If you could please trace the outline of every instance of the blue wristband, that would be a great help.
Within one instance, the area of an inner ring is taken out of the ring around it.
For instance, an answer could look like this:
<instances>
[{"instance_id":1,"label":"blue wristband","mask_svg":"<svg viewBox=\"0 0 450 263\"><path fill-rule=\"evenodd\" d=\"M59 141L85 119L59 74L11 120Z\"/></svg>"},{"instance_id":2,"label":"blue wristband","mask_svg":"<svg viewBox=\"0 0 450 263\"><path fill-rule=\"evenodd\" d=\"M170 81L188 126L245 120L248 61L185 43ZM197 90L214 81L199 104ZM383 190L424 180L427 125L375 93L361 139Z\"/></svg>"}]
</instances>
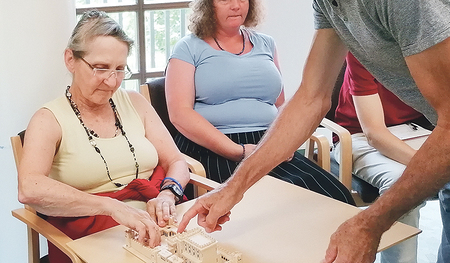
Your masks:
<instances>
[{"instance_id":1,"label":"blue wristband","mask_svg":"<svg viewBox=\"0 0 450 263\"><path fill-rule=\"evenodd\" d=\"M165 177L161 183L160 187L162 187L165 181L168 180L172 181L173 182L178 185L179 188L183 190L183 188L179 182L175 179L170 177Z\"/></svg>"}]
</instances>

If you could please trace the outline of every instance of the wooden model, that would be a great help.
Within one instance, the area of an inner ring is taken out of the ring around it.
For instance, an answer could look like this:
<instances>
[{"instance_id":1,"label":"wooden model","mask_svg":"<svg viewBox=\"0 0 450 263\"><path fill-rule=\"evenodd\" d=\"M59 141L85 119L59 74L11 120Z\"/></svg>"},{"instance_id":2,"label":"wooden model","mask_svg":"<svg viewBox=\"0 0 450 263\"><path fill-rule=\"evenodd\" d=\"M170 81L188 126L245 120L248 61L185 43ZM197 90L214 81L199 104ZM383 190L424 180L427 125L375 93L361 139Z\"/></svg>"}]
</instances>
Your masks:
<instances>
[{"instance_id":1,"label":"wooden model","mask_svg":"<svg viewBox=\"0 0 450 263\"><path fill-rule=\"evenodd\" d=\"M138 237L138 233L131 229L125 230L126 242L124 248L142 260L147 263L243 263L242 254L238 252L231 252L219 246L217 241L206 233L200 228L195 228L181 233L177 233L177 225L171 220L167 226L161 229L161 245L154 248L151 248L142 244L137 241Z\"/></svg>"}]
</instances>

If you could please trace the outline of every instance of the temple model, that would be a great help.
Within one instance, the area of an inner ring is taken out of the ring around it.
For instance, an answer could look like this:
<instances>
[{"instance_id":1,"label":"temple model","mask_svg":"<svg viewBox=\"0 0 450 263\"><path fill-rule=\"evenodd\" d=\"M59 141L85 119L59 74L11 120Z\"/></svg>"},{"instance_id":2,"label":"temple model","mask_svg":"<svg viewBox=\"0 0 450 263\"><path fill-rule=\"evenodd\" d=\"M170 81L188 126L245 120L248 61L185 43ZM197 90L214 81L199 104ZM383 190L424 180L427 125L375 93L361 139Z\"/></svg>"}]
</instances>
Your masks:
<instances>
[{"instance_id":1,"label":"temple model","mask_svg":"<svg viewBox=\"0 0 450 263\"><path fill-rule=\"evenodd\" d=\"M177 233L177 226L171 219L168 225L161 229L161 245L154 248L151 248L142 244L137 241L138 237L138 233L131 229L125 230L126 242L124 248L142 260L147 263L243 263L242 254L236 251L232 252L225 249L219 246L217 241L206 233L200 228L195 228L181 233Z\"/></svg>"}]
</instances>

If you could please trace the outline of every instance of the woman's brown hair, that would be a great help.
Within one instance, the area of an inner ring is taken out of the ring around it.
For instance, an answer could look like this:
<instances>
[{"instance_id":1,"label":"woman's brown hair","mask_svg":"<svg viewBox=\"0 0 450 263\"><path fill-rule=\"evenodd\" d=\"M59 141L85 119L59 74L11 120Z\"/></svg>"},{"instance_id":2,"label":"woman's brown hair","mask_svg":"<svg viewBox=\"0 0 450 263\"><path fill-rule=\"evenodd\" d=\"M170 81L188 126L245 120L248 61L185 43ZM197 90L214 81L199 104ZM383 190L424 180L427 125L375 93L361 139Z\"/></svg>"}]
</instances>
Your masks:
<instances>
[{"instance_id":1,"label":"woman's brown hair","mask_svg":"<svg viewBox=\"0 0 450 263\"><path fill-rule=\"evenodd\" d=\"M216 34L217 24L214 6L214 0L193 0L190 5L193 12L190 17L190 21L189 30L198 37L202 39L209 37L215 37ZM260 0L246 0L249 1L249 8L248 13L243 25L250 28L258 25L262 17L262 9L261 5Z\"/></svg>"}]
</instances>

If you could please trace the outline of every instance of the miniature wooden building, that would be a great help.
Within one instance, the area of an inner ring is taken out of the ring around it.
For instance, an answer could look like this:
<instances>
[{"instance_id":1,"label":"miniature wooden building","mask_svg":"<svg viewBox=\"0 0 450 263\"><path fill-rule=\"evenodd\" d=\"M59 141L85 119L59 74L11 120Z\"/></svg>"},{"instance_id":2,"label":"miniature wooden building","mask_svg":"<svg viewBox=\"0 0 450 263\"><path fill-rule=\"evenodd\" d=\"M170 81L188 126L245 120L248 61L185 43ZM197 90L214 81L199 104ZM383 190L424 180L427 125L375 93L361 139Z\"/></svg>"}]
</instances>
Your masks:
<instances>
[{"instance_id":1,"label":"miniature wooden building","mask_svg":"<svg viewBox=\"0 0 450 263\"><path fill-rule=\"evenodd\" d=\"M218 244L217 240L208 235L200 228L196 228L177 234L177 227L172 221L169 225L161 229L162 242L160 246L153 248L143 245L137 241L139 235L136 231L129 229L125 231L126 241L124 248L147 263L243 263L242 254L235 251L232 252L222 248Z\"/></svg>"}]
</instances>

